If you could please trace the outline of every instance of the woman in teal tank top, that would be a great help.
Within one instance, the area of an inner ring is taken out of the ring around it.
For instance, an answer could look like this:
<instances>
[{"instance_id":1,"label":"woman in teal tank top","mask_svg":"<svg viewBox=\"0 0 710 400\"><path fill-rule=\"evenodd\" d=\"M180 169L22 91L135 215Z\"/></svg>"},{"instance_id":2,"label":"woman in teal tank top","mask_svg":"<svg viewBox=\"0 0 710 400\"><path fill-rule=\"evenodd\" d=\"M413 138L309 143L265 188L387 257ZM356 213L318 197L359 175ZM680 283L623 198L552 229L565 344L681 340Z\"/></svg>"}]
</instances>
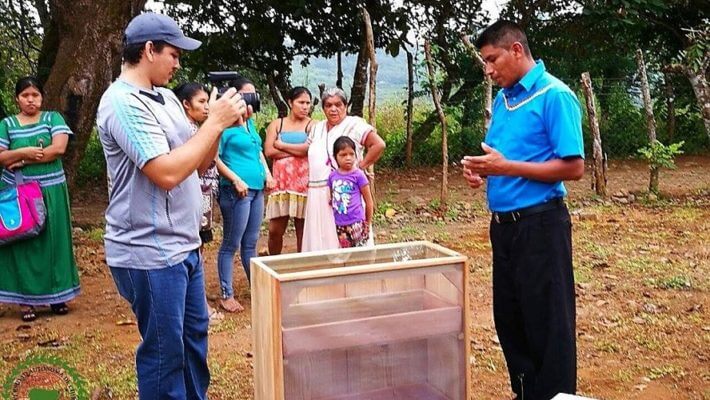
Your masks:
<instances>
[{"instance_id":1,"label":"woman in teal tank top","mask_svg":"<svg viewBox=\"0 0 710 400\"><path fill-rule=\"evenodd\" d=\"M262 142L251 117L242 125L234 126L224 131L220 140L219 156L217 164L220 175L220 187L218 199L223 219L223 240L218 253L218 270L221 292L220 306L228 312L242 311L244 307L234 298L233 283L233 266L235 252L239 250L243 267L248 281L250 277L250 259L257 254L256 248L264 212L264 190L273 188L273 180L262 151ZM256 90L253 83L243 77L229 84L241 93L252 93Z\"/></svg>"},{"instance_id":2,"label":"woman in teal tank top","mask_svg":"<svg viewBox=\"0 0 710 400\"><path fill-rule=\"evenodd\" d=\"M282 250L283 239L289 220L293 217L296 234L297 243L297 252L301 251L308 184L308 136L314 123L310 118L311 104L311 93L306 87L294 87L287 96L290 111L287 117L273 120L267 128L264 153L272 160L273 174L276 186L269 195L266 211L266 217L269 221L269 231L268 246L270 255L280 254Z\"/></svg>"}]
</instances>

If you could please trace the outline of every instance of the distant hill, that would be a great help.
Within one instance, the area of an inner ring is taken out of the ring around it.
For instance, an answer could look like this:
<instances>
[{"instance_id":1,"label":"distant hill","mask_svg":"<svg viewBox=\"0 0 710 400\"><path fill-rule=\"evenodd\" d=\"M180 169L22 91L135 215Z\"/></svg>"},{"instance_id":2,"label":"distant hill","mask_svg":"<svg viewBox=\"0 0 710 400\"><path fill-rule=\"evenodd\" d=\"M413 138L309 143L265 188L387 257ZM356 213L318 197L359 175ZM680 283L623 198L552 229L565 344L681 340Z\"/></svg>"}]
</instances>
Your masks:
<instances>
[{"instance_id":1,"label":"distant hill","mask_svg":"<svg viewBox=\"0 0 710 400\"><path fill-rule=\"evenodd\" d=\"M406 54L401 53L395 58L388 55L383 51L377 51L378 68L377 79L377 94L378 102L389 100L400 100L406 98L407 78L407 63ZM327 87L335 86L337 75L337 58L311 58L306 68L301 66L302 57L295 60L292 66L292 74L291 81L293 85L303 85L317 93L317 84L325 83ZM344 55L342 59L343 63L343 86L348 96L352 85L353 76L357 55ZM416 80L414 88L418 88Z\"/></svg>"}]
</instances>

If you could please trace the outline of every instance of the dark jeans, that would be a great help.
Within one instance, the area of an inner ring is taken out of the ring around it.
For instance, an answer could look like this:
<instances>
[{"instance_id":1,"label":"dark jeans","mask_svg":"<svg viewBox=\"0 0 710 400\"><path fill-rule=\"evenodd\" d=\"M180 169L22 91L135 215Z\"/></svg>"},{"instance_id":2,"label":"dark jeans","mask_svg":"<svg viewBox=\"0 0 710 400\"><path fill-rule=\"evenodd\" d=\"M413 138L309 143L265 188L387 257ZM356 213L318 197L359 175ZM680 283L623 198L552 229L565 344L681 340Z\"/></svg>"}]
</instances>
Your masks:
<instances>
[{"instance_id":1,"label":"dark jeans","mask_svg":"<svg viewBox=\"0 0 710 400\"><path fill-rule=\"evenodd\" d=\"M256 248L264 215L264 190L248 190L248 194L244 197L239 197L234 189L230 187L220 189L219 202L223 220L223 240L218 253L218 272L223 299L233 297L233 265L235 252L239 249L242 263L247 279L250 280L250 259L258 254Z\"/></svg>"},{"instance_id":2,"label":"dark jeans","mask_svg":"<svg viewBox=\"0 0 710 400\"><path fill-rule=\"evenodd\" d=\"M140 400L189 399L205 399L210 379L207 362L208 340L208 316L204 284L203 265L198 250L193 250L183 262L166 268L151 270L110 267L118 292L131 304L142 340L136 351L136 362L139 396Z\"/></svg>"},{"instance_id":3,"label":"dark jeans","mask_svg":"<svg viewBox=\"0 0 710 400\"><path fill-rule=\"evenodd\" d=\"M508 367L512 388L519 400L548 400L560 393L575 394L576 388L575 295L572 262L571 225L569 214L565 206L529 216L517 222L503 223L491 222L490 232L493 254L493 302L495 326Z\"/></svg>"}]
</instances>

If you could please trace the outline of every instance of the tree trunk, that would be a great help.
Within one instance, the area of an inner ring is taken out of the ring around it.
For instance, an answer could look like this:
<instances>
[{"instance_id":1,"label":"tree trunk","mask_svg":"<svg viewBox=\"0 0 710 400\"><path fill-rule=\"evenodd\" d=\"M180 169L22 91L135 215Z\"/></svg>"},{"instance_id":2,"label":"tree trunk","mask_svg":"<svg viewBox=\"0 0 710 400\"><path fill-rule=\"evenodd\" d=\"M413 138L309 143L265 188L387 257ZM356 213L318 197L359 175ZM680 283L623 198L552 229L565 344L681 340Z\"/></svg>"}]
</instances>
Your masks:
<instances>
[{"instance_id":1,"label":"tree trunk","mask_svg":"<svg viewBox=\"0 0 710 400\"><path fill-rule=\"evenodd\" d=\"M343 87L343 80L342 59L342 52L339 50L337 53L337 74L336 87L340 88L341 90Z\"/></svg>"},{"instance_id":2,"label":"tree trunk","mask_svg":"<svg viewBox=\"0 0 710 400\"><path fill-rule=\"evenodd\" d=\"M676 127L675 106L675 96L672 81L670 74L666 73L664 76L665 83L664 88L666 96L667 108L667 113L668 115L666 129L668 137L668 142L672 144L675 134Z\"/></svg>"},{"instance_id":3,"label":"tree trunk","mask_svg":"<svg viewBox=\"0 0 710 400\"><path fill-rule=\"evenodd\" d=\"M704 123L706 134L710 141L710 83L704 71L708 71L704 62L698 72L694 71L686 65L674 64L664 67L664 72L670 72L684 75L689 80L697 101Z\"/></svg>"},{"instance_id":4,"label":"tree trunk","mask_svg":"<svg viewBox=\"0 0 710 400\"><path fill-rule=\"evenodd\" d=\"M641 86L645 111L646 114L649 142L652 146L657 141L656 130L656 125L653 112L653 108L644 60L643 55L640 49L637 49L636 54L636 58L639 70L641 81ZM650 174L649 191L657 195L659 191L659 171L658 167L651 165L650 168Z\"/></svg>"},{"instance_id":5,"label":"tree trunk","mask_svg":"<svg viewBox=\"0 0 710 400\"><path fill-rule=\"evenodd\" d=\"M408 75L407 109L406 110L406 140L405 163L408 168L412 168L412 156L413 146L412 135L413 111L414 89L414 58L412 53L405 49L407 55Z\"/></svg>"},{"instance_id":6,"label":"tree trunk","mask_svg":"<svg viewBox=\"0 0 710 400\"><path fill-rule=\"evenodd\" d=\"M592 187L599 196L606 198L607 194L606 181L607 183L606 172L604 168L604 163L601 138L597 116L592 84L589 73L585 71L582 75L582 84L584 92L588 117L593 139L593 172Z\"/></svg>"},{"instance_id":7,"label":"tree trunk","mask_svg":"<svg viewBox=\"0 0 710 400\"><path fill-rule=\"evenodd\" d=\"M470 41L467 35L462 34L461 38L465 45L474 58L477 63L482 69L484 80L484 109L483 113L484 117L484 127L487 132L489 127L492 114L492 89L493 83L491 77L486 72L485 63L480 54L473 44Z\"/></svg>"},{"instance_id":8,"label":"tree trunk","mask_svg":"<svg viewBox=\"0 0 710 400\"><path fill-rule=\"evenodd\" d=\"M353 80L353 84L350 95L350 115L353 115L363 117L364 113L364 105L368 74L367 71L369 54L367 48L367 41L366 34L363 28L362 36L362 40L356 64Z\"/></svg>"},{"instance_id":9,"label":"tree trunk","mask_svg":"<svg viewBox=\"0 0 710 400\"><path fill-rule=\"evenodd\" d=\"M441 104L435 77L434 67L431 54L431 47L429 41L426 40L424 46L426 62L429 75L432 96L442 129L442 177L440 201L440 208L444 213L447 209L448 193L448 155L447 132L447 128L446 119Z\"/></svg>"},{"instance_id":10,"label":"tree trunk","mask_svg":"<svg viewBox=\"0 0 710 400\"><path fill-rule=\"evenodd\" d=\"M367 8L361 7L361 14L364 24L364 28L368 52L370 69L369 74L368 123L376 129L376 81L378 66L376 59L376 55L374 41L374 37L370 15L366 9ZM376 205L376 183L374 169L374 164L367 168L370 176L370 184L373 200Z\"/></svg>"},{"instance_id":11,"label":"tree trunk","mask_svg":"<svg viewBox=\"0 0 710 400\"><path fill-rule=\"evenodd\" d=\"M708 82L707 76L702 73L695 73L688 68L687 67L685 73L692 87L700 108L708 138L710 141L710 82Z\"/></svg>"},{"instance_id":12,"label":"tree trunk","mask_svg":"<svg viewBox=\"0 0 710 400\"><path fill-rule=\"evenodd\" d=\"M282 118L286 117L288 114L288 106L283 97L281 92L277 86L274 78L273 74L267 74L267 81L269 89L270 94L277 108L279 117Z\"/></svg>"},{"instance_id":13,"label":"tree trunk","mask_svg":"<svg viewBox=\"0 0 710 400\"><path fill-rule=\"evenodd\" d=\"M51 24L55 26L57 37L45 37L47 42L57 41L56 54L45 84L46 95L45 100L46 109L61 110L75 135L75 139L70 145L64 159L64 163L70 188L74 188L77 168L83 156L94 127L96 114L100 98L119 70L123 32L128 22L139 13L145 4L145 0L109 0L103 1L81 0L67 1L51 0L52 18ZM43 43L43 49L51 48Z\"/></svg>"}]
</instances>

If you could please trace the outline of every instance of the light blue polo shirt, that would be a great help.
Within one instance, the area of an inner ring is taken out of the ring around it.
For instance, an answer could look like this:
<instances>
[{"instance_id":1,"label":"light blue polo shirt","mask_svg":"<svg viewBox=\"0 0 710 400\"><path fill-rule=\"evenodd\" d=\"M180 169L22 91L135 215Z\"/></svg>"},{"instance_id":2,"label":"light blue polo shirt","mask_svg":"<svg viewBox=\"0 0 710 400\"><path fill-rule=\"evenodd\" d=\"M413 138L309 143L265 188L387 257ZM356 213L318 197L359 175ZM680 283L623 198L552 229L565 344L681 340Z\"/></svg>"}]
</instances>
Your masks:
<instances>
[{"instance_id":1,"label":"light blue polo shirt","mask_svg":"<svg viewBox=\"0 0 710 400\"><path fill-rule=\"evenodd\" d=\"M262 145L262 141L256 130L254 123L250 117L245 124L229 128L224 131L220 139L219 156L223 163L242 180L251 190L263 190L266 178L266 173L261 159ZM225 186L230 186L233 184L220 175L220 185Z\"/></svg>"},{"instance_id":2,"label":"light blue polo shirt","mask_svg":"<svg viewBox=\"0 0 710 400\"><path fill-rule=\"evenodd\" d=\"M581 121L581 106L576 96L567 85L547 72L542 61L537 61L536 65L514 86L500 90L493 103L491 123L485 139L486 144L501 152L506 159L516 161L539 162L570 157L584 157ZM567 194L566 190L562 182L548 183L519 177L503 176L488 176L487 181L487 195L489 207L492 211L505 212L536 205Z\"/></svg>"},{"instance_id":3,"label":"light blue polo shirt","mask_svg":"<svg viewBox=\"0 0 710 400\"><path fill-rule=\"evenodd\" d=\"M109 203L106 213L105 251L107 263L110 267L140 269L157 269L169 267L185 260L190 252L200 247L199 231L201 216L201 193L198 175L195 171L170 191L163 190L152 182L141 170L151 160L183 145L193 136L192 128L180 102L171 90L164 88L142 89L120 79L110 85L102 97L98 108L97 123L99 136L105 155L110 183Z\"/></svg>"}]
</instances>

